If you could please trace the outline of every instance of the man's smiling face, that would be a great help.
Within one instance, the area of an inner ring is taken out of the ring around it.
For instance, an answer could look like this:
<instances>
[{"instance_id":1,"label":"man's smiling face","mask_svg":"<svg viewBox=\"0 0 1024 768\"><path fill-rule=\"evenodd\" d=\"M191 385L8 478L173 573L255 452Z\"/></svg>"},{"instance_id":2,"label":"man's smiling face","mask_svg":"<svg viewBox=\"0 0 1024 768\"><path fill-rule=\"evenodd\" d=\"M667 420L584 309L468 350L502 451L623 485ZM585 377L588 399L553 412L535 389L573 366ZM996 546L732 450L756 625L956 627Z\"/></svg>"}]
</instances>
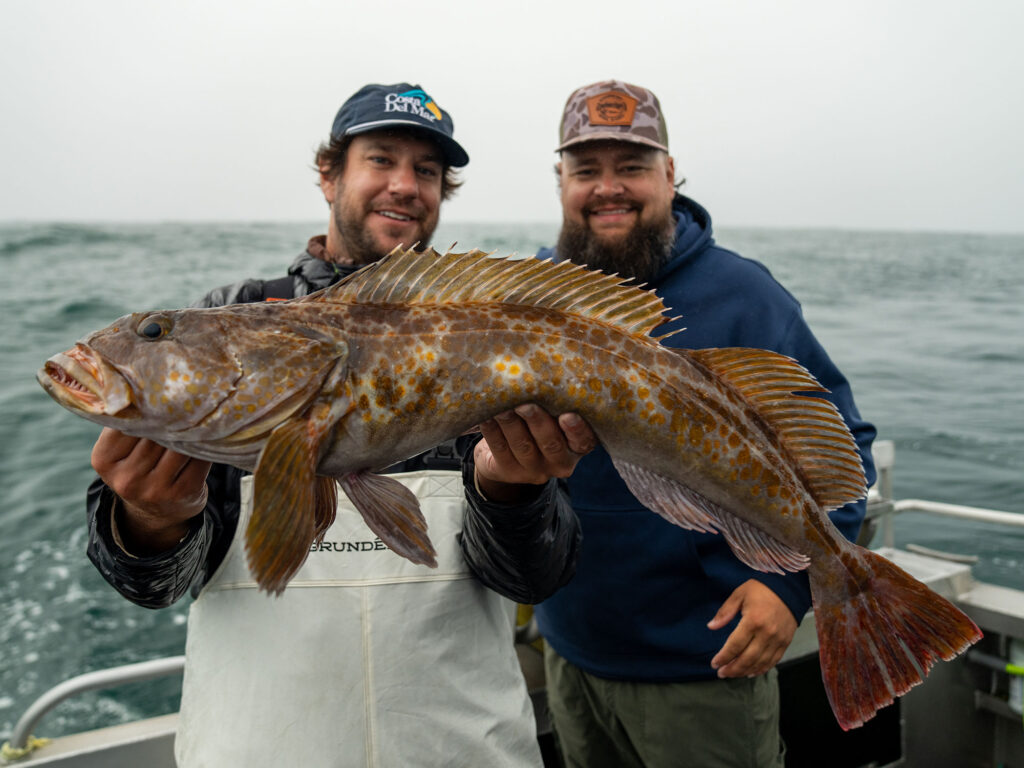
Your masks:
<instances>
[{"instance_id":1,"label":"man's smiling face","mask_svg":"<svg viewBox=\"0 0 1024 768\"><path fill-rule=\"evenodd\" d=\"M442 155L436 144L409 132L370 132L355 136L347 148L344 170L332 179L321 175L321 188L332 210L326 247L328 254L337 261L363 264L377 260L399 245L424 247L429 242L438 223L444 167Z\"/></svg>"},{"instance_id":2,"label":"man's smiling face","mask_svg":"<svg viewBox=\"0 0 1024 768\"><path fill-rule=\"evenodd\" d=\"M671 221L670 214L674 192L674 166L672 158L662 151L623 141L602 141L584 143L565 150L559 167L563 215L566 223L587 229L594 237L607 243L623 239L637 227Z\"/></svg>"}]
</instances>

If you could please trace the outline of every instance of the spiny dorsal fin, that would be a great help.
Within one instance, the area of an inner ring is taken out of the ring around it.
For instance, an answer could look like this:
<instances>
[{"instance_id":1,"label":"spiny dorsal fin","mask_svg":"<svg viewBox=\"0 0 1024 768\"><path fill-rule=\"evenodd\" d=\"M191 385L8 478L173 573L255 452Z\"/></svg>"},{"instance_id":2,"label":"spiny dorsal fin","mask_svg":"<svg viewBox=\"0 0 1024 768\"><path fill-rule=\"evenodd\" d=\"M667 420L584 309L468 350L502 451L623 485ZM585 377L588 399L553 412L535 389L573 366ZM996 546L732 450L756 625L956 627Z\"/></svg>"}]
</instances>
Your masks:
<instances>
[{"instance_id":1,"label":"spiny dorsal fin","mask_svg":"<svg viewBox=\"0 0 1024 768\"><path fill-rule=\"evenodd\" d=\"M822 398L793 394L797 392L827 392L811 374L791 358L765 350L741 348L721 348L686 352L733 387L749 402L777 433L780 439L796 460L808 482L811 495L827 511L864 497L867 491L864 471L853 437L834 404Z\"/></svg>"},{"instance_id":2,"label":"spiny dorsal fin","mask_svg":"<svg viewBox=\"0 0 1024 768\"><path fill-rule=\"evenodd\" d=\"M371 304L431 304L492 302L549 308L607 323L635 335L646 335L666 320L664 304L654 293L624 284L624 278L588 270L569 262L554 263L533 258L513 259L494 257L481 251L439 254L431 248L424 252L396 249L381 260L365 267L322 293L320 297L323 301Z\"/></svg>"}]
</instances>

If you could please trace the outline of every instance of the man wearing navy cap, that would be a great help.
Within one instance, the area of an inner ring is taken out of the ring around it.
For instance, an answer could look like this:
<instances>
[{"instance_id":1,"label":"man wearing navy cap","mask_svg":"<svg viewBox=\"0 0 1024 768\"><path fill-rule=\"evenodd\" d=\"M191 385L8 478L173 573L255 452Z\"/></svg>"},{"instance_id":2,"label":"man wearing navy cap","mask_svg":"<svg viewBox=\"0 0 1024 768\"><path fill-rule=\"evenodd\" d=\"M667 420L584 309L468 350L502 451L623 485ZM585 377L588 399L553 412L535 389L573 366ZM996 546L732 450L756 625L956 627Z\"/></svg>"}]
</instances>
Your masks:
<instances>
[{"instance_id":1,"label":"man wearing navy cap","mask_svg":"<svg viewBox=\"0 0 1024 768\"><path fill-rule=\"evenodd\" d=\"M332 211L326 242L327 253L350 264L361 265L375 260L399 244L427 246L438 221L441 200L449 198L459 186L451 169L465 166L470 158L453 138L453 122L421 88L405 84L387 87L368 84L343 104L333 123L330 141L319 150L316 163L321 173L321 187Z\"/></svg>"},{"instance_id":2,"label":"man wearing navy cap","mask_svg":"<svg viewBox=\"0 0 1024 768\"><path fill-rule=\"evenodd\" d=\"M566 496L553 481L531 488L527 501L510 511L463 489L464 476L473 481L467 440L445 445L390 468L418 497L438 553L437 569L416 566L390 552L368 531L343 494L337 519L281 596L274 598L256 589L243 552L243 533L251 505L251 479L235 468L196 460L106 428L93 448L92 463L99 476L88 491L89 555L103 576L129 600L152 609L171 605L191 589L185 677L175 751L179 767L208 766L356 765L539 766L533 713L513 647L513 601L533 603L548 597L571 577L580 534ZM326 287L400 245L426 247L437 225L440 206L461 185L453 172L470 158L453 137L452 118L419 85L366 85L343 104L315 158L321 187L330 209L327 234L313 237L281 280L246 280L210 291L196 306L293 298ZM551 455L533 455L528 470L563 477L575 462L556 423L541 412L534 431L538 444L563 446ZM512 482L525 469L508 457L494 464L491 472Z\"/></svg>"}]
</instances>

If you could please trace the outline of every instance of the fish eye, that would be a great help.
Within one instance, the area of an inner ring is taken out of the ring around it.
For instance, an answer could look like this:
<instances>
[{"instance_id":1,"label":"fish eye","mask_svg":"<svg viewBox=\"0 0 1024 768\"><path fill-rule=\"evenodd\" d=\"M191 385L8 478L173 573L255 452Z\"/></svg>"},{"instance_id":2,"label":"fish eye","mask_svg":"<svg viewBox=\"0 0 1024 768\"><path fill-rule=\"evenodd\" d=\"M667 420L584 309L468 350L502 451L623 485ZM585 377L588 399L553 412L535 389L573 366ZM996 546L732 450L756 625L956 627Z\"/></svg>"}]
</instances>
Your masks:
<instances>
[{"instance_id":1,"label":"fish eye","mask_svg":"<svg viewBox=\"0 0 1024 768\"><path fill-rule=\"evenodd\" d=\"M165 315L151 315L142 319L137 328L137 334L141 337L147 340L157 340L169 334L173 325L170 319Z\"/></svg>"}]
</instances>

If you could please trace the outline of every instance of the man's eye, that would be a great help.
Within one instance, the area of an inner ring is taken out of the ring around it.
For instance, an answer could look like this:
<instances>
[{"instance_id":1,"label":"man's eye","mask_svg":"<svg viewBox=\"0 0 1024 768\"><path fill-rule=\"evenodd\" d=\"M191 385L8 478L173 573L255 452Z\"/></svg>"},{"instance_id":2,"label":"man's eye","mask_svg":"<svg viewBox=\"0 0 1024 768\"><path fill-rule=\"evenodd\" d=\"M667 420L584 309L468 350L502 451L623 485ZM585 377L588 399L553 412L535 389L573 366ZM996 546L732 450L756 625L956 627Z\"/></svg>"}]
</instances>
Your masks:
<instances>
[{"instance_id":1,"label":"man's eye","mask_svg":"<svg viewBox=\"0 0 1024 768\"><path fill-rule=\"evenodd\" d=\"M423 166L417 167L417 172L421 175L427 177L433 178L439 175L439 170L433 167Z\"/></svg>"}]
</instances>

